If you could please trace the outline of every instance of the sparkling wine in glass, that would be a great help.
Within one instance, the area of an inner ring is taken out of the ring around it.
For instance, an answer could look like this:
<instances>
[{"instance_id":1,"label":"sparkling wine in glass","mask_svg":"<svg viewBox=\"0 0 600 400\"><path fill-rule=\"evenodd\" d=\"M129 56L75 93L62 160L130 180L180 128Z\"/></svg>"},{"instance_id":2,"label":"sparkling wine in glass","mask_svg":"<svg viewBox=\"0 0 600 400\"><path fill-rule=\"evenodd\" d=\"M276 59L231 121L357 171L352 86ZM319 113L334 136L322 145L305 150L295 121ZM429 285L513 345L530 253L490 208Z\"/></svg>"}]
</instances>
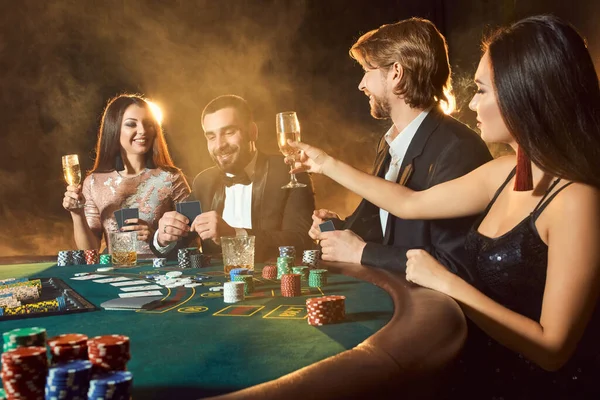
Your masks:
<instances>
[{"instance_id":1,"label":"sparkling wine in glass","mask_svg":"<svg viewBox=\"0 0 600 400\"><path fill-rule=\"evenodd\" d=\"M279 148L282 154L286 157L286 161L291 161L291 168L292 170L297 155L299 154L299 150L290 146L287 141L300 142L301 138L300 131L300 127L296 112L292 111L288 112L284 112L276 114L276 128ZM295 174L291 174L290 182L282 187L282 189L286 189L306 187L306 185L298 182L296 178Z\"/></svg>"},{"instance_id":2,"label":"sparkling wine in glass","mask_svg":"<svg viewBox=\"0 0 600 400\"><path fill-rule=\"evenodd\" d=\"M62 156L62 164L63 172L65 180L69 185L76 186L81 183L81 170L78 158L78 155L74 154ZM78 209L84 207L79 201L77 204Z\"/></svg>"}]
</instances>

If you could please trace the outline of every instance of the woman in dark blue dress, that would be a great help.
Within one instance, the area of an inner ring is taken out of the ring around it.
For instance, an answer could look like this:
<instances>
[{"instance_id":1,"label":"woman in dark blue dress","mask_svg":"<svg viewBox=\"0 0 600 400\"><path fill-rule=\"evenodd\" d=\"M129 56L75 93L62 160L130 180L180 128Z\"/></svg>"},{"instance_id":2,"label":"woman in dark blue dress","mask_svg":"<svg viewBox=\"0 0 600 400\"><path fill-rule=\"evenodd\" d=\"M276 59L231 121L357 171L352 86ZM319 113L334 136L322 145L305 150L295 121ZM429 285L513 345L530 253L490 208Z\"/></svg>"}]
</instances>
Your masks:
<instances>
[{"instance_id":1,"label":"woman in dark blue dress","mask_svg":"<svg viewBox=\"0 0 600 400\"><path fill-rule=\"evenodd\" d=\"M476 113L483 140L510 144L518 155L497 158L465 176L420 192L362 173L329 156L321 150L304 144L297 145L304 153L294 172L305 171L325 174L379 207L405 219L439 219L482 214L465 242L472 257L471 279L452 274L424 250L408 250L407 280L454 297L468 317L469 336L456 371L462 375L448 394L452 398L503 399L600 399L599 316L598 301L600 289L600 91L597 74L584 40L572 26L552 16L538 16L525 19L497 32L484 43L484 53L475 76L478 89L469 107Z\"/></svg>"}]
</instances>

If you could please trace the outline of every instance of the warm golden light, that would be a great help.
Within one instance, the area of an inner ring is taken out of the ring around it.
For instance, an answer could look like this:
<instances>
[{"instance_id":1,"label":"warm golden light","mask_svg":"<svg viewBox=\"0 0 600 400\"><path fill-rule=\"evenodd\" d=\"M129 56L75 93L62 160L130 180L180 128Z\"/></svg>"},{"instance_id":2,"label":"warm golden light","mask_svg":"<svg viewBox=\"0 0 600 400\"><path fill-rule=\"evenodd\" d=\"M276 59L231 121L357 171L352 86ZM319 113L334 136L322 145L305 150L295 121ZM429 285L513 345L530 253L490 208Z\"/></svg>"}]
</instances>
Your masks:
<instances>
[{"instance_id":1,"label":"warm golden light","mask_svg":"<svg viewBox=\"0 0 600 400\"><path fill-rule=\"evenodd\" d=\"M442 101L440 102L441 104L442 111L447 115L449 115L455 111L456 105L456 99L454 95L448 90L444 90L444 93L448 99L448 102Z\"/></svg>"},{"instance_id":2,"label":"warm golden light","mask_svg":"<svg viewBox=\"0 0 600 400\"><path fill-rule=\"evenodd\" d=\"M159 125L162 124L163 118L163 114L159 106L155 103L151 101L146 99L146 101L150 107L151 110Z\"/></svg>"}]
</instances>

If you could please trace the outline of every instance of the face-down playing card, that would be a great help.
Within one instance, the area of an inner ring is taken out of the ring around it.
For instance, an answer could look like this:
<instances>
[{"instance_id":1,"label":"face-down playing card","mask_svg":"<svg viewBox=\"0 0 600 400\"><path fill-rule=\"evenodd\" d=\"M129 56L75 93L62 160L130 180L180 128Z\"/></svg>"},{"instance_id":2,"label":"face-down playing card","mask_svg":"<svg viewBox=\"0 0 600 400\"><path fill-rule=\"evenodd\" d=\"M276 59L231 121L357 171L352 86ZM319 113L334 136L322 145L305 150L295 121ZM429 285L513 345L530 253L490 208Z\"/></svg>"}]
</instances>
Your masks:
<instances>
[{"instance_id":1,"label":"face-down playing card","mask_svg":"<svg viewBox=\"0 0 600 400\"><path fill-rule=\"evenodd\" d=\"M201 206L199 201L190 201L188 202L182 202L176 204L176 211L181 214L185 216L189 221L190 227L196 217L202 213Z\"/></svg>"},{"instance_id":2,"label":"face-down playing card","mask_svg":"<svg viewBox=\"0 0 600 400\"><path fill-rule=\"evenodd\" d=\"M319 228L321 232L326 232L335 231L335 227L333 223L333 221L329 220L319 224Z\"/></svg>"}]
</instances>

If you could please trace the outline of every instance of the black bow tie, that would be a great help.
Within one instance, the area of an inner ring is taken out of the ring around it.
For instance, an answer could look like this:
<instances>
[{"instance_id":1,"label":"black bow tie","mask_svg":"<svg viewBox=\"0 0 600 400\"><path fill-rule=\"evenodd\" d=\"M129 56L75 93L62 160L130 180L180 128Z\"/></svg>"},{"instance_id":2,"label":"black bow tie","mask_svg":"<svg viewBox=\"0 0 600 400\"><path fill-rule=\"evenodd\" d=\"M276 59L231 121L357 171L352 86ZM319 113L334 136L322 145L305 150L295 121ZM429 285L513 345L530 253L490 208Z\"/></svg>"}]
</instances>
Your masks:
<instances>
[{"instance_id":1,"label":"black bow tie","mask_svg":"<svg viewBox=\"0 0 600 400\"><path fill-rule=\"evenodd\" d=\"M232 176L223 175L223 181L226 186L229 187L236 184L248 185L253 182L251 180L246 173L243 173L238 175Z\"/></svg>"}]
</instances>

